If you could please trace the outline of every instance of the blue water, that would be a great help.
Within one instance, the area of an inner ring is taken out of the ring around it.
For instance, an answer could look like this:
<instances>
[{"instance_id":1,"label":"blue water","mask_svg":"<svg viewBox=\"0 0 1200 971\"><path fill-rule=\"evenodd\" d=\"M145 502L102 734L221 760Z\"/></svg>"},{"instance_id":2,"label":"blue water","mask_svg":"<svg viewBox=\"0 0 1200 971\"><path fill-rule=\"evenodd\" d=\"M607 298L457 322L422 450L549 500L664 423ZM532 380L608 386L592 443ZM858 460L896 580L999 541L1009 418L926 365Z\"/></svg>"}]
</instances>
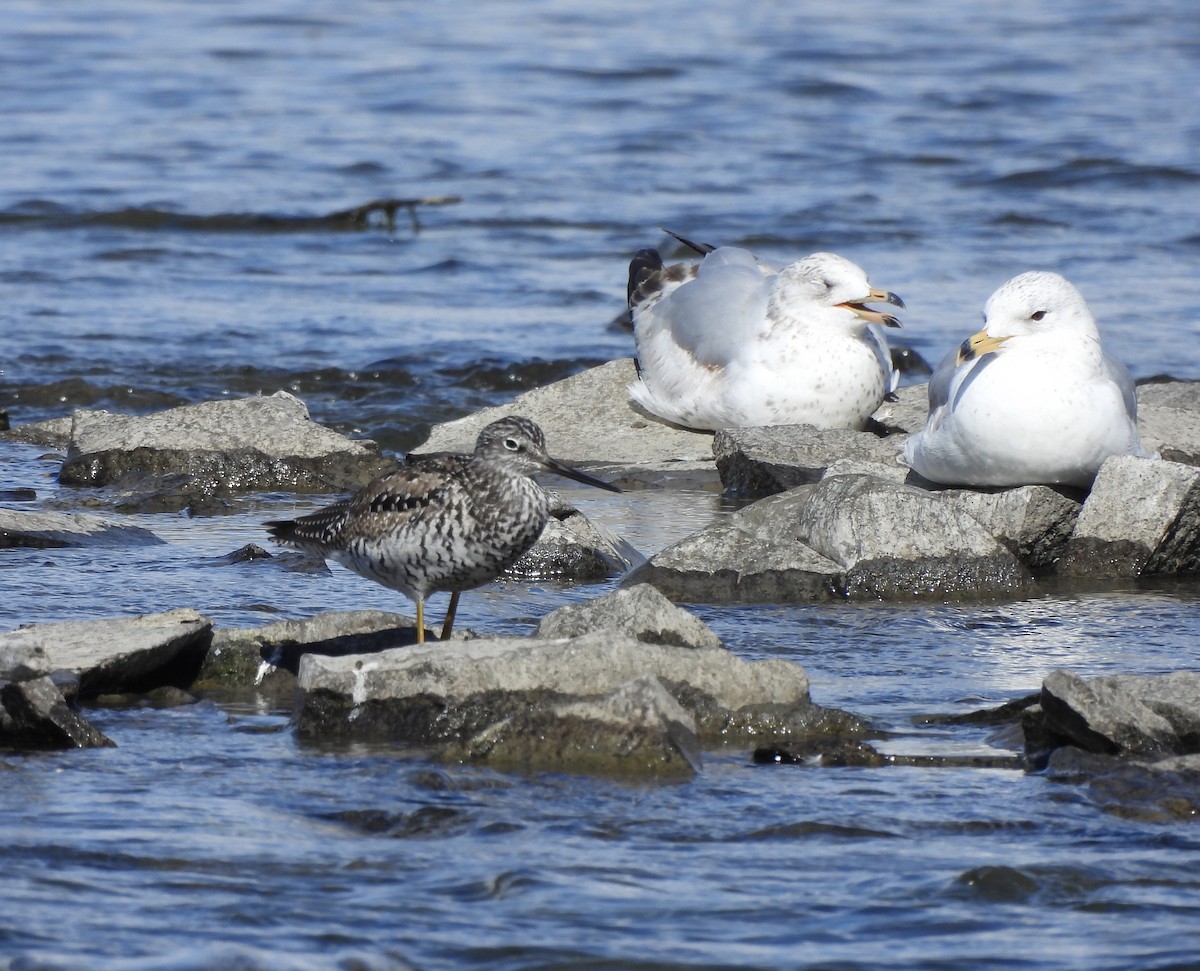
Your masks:
<instances>
[{"instance_id":1,"label":"blue water","mask_svg":"<svg viewBox=\"0 0 1200 971\"><path fill-rule=\"evenodd\" d=\"M609 323L622 308L627 260L638 247L664 244L661 225L707 242L744 244L779 262L822 248L846 254L908 303L901 338L931 361L976 328L985 298L1008 277L1033 267L1061 271L1085 293L1108 347L1139 376L1200 377L1200 334L1192 291L1200 248L1200 18L1190 3L1070 2L640 4L618 0L451 4L105 0L69 5L7 0L0 24L0 401L15 424L98 406L127 412L288 387L324 422L399 452L419 444L429 426L631 350L629 336ZM280 709L227 698L181 709L92 712L117 749L0 760L0 968L1068 968L1193 967L1200 963L1200 839L1190 825L1137 822L1100 811L1084 790L1007 770L753 767L744 751L713 754L694 783L637 788L568 777L515 778L429 763L382 747L330 752L297 744ZM694 607L742 657L787 657L809 670L815 700L860 712L896 735L882 745L895 752L984 754L1000 745L979 728L915 726L914 716L984 707L1035 690L1049 670L1156 672L1197 665L1200 583L1171 584L983 605ZM194 606L228 627L335 609L409 607L350 574L291 575L269 561L224 566L220 556L263 537L261 519L314 501L270 495L208 520L163 514L130 517L168 542L129 550L4 551L0 558L0 626ZM714 493L647 491L615 497L571 490L583 508L649 555L724 512ZM486 633L525 633L550 608L610 590L614 582L576 589L504 583L464 596L460 622ZM45 449L0 444L0 488L35 487L35 508L78 508L88 495L58 488ZM375 198L462 198L352 232L302 221Z\"/></svg>"}]
</instances>

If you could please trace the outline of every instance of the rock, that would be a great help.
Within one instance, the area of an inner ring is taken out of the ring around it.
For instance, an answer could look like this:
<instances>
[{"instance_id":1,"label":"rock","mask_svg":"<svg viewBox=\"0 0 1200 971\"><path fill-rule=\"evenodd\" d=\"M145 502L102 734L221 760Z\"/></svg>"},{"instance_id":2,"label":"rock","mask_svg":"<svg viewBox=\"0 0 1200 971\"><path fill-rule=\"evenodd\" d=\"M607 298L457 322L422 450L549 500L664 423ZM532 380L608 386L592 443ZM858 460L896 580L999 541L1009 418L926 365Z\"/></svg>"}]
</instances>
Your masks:
<instances>
[{"instance_id":1,"label":"rock","mask_svg":"<svg viewBox=\"0 0 1200 971\"><path fill-rule=\"evenodd\" d=\"M597 465L620 471L624 477L617 484L627 486L635 479L657 484L669 481L675 487L716 485L715 464L712 455L712 434L681 429L634 409L628 398L627 387L637 376L632 359L620 359L520 395L510 403L434 427L418 452L472 452L478 432L488 423L509 414L528 416L544 430L550 455L584 468ZM612 477L593 467L589 471L604 478Z\"/></svg>"},{"instance_id":2,"label":"rock","mask_svg":"<svg viewBox=\"0 0 1200 971\"><path fill-rule=\"evenodd\" d=\"M74 414L70 445L59 478L67 485L104 486L134 477L186 477L192 491L208 495L284 490L306 492L341 491L359 487L395 465L381 457L373 446L348 439L311 421L305 404L289 394L280 391L272 396L204 402L143 416L113 414L103 411L79 411Z\"/></svg>"},{"instance_id":3,"label":"rock","mask_svg":"<svg viewBox=\"0 0 1200 971\"><path fill-rule=\"evenodd\" d=\"M110 619L39 624L0 634L0 677L21 680L60 671L79 673L79 696L85 698L105 693L144 692L163 685L185 687L191 684L203 660L211 635L212 622L193 610L181 609L158 614Z\"/></svg>"},{"instance_id":4,"label":"rock","mask_svg":"<svg viewBox=\"0 0 1200 971\"><path fill-rule=\"evenodd\" d=\"M797 508L785 535L793 535L843 568L837 592L851 599L900 599L922 597L1021 595L1033 588L1029 572L974 519L942 498L919 489L868 476L840 476L822 480Z\"/></svg>"},{"instance_id":5,"label":"rock","mask_svg":"<svg viewBox=\"0 0 1200 971\"><path fill-rule=\"evenodd\" d=\"M628 569L636 552L606 528L593 522L555 493L551 493L551 516L536 544L503 573L507 577L525 580L568 580L576 582L593 582L617 575Z\"/></svg>"},{"instance_id":6,"label":"rock","mask_svg":"<svg viewBox=\"0 0 1200 971\"><path fill-rule=\"evenodd\" d=\"M1064 576L1100 578L1169 574L1200 571L1200 470L1173 462L1149 460L1130 456L1114 456L1103 463L1081 512L1057 570Z\"/></svg>"},{"instance_id":7,"label":"rock","mask_svg":"<svg viewBox=\"0 0 1200 971\"><path fill-rule=\"evenodd\" d=\"M650 584L638 584L583 603L564 606L545 616L538 625L536 636L543 639L571 638L599 630L617 631L647 643L706 649L719 649L723 645L715 633L694 615L676 606Z\"/></svg>"},{"instance_id":8,"label":"rock","mask_svg":"<svg viewBox=\"0 0 1200 971\"><path fill-rule=\"evenodd\" d=\"M1037 485L1008 489L983 491L967 490L948 490L938 493L940 497L959 506L1028 567L1035 569L1051 567L1060 559L1073 530L1082 505L1076 490Z\"/></svg>"},{"instance_id":9,"label":"rock","mask_svg":"<svg viewBox=\"0 0 1200 971\"><path fill-rule=\"evenodd\" d=\"M721 429L714 435L713 450L722 483L727 493L745 498L755 498L788 490L796 486L818 481L831 464L839 460L849 460L871 465L890 466L904 472L898 463L899 451L894 439L882 438L870 432L836 429L825 430L806 425Z\"/></svg>"},{"instance_id":10,"label":"rock","mask_svg":"<svg viewBox=\"0 0 1200 971\"><path fill-rule=\"evenodd\" d=\"M897 389L895 401L885 401L872 417L875 422L890 430L914 433L924 427L928 413L928 382Z\"/></svg>"},{"instance_id":11,"label":"rock","mask_svg":"<svg viewBox=\"0 0 1200 971\"><path fill-rule=\"evenodd\" d=\"M701 767L702 759L693 719L654 677L637 677L617 687L610 695L522 710L487 727L461 744L453 744L444 749L441 758L456 761L483 761L498 769L529 771L562 771L627 777L679 778L693 775Z\"/></svg>"},{"instance_id":12,"label":"rock","mask_svg":"<svg viewBox=\"0 0 1200 971\"><path fill-rule=\"evenodd\" d=\"M1138 424L1145 447L1150 450L1157 450L1164 460L1195 466L1200 465L1200 411L1157 405L1152 405L1139 409Z\"/></svg>"},{"instance_id":13,"label":"rock","mask_svg":"<svg viewBox=\"0 0 1200 971\"><path fill-rule=\"evenodd\" d=\"M695 720L697 736L706 744L769 744L781 738L793 740L809 736L858 737L866 727L850 714L813 705L808 696L808 678L800 666L779 660L748 662L722 649L700 649L648 644L608 629L567 640L495 639L429 644L366 656L333 658L309 653L301 659L298 683L301 690L296 717L298 733L309 738L387 738L411 746L461 745L497 723L544 708L605 697L625 683L641 677L656 678Z\"/></svg>"},{"instance_id":14,"label":"rock","mask_svg":"<svg viewBox=\"0 0 1200 971\"><path fill-rule=\"evenodd\" d=\"M1114 675L1085 680L1068 671L1056 670L1046 677L1042 686L1041 706L1045 729L1050 736L1090 752L1155 760L1171 755L1200 753L1200 672L1182 671L1160 676Z\"/></svg>"},{"instance_id":15,"label":"rock","mask_svg":"<svg viewBox=\"0 0 1200 971\"><path fill-rule=\"evenodd\" d=\"M303 653L316 652L336 656L372 653L406 643L415 643L415 620L400 614L376 610L323 612L307 619L282 621L254 628L217 628L212 633L211 641L195 681L197 687L281 688L290 692L295 684L294 677Z\"/></svg>"},{"instance_id":16,"label":"rock","mask_svg":"<svg viewBox=\"0 0 1200 971\"><path fill-rule=\"evenodd\" d=\"M65 449L70 442L72 419L68 416L20 425L0 432L0 440L58 449Z\"/></svg>"},{"instance_id":17,"label":"rock","mask_svg":"<svg viewBox=\"0 0 1200 971\"><path fill-rule=\"evenodd\" d=\"M787 525L796 507L803 505L812 489L811 485L760 500L729 517L700 530L659 552L649 562L634 569L623 581L625 585L650 583L670 599L705 603L758 602L782 603L832 600L842 571L840 565L787 534Z\"/></svg>"},{"instance_id":18,"label":"rock","mask_svg":"<svg viewBox=\"0 0 1200 971\"><path fill-rule=\"evenodd\" d=\"M164 542L148 530L86 514L0 509L0 548L26 547L31 548L56 548L78 546L116 546L160 544Z\"/></svg>"},{"instance_id":19,"label":"rock","mask_svg":"<svg viewBox=\"0 0 1200 971\"><path fill-rule=\"evenodd\" d=\"M1059 748L1051 755L1045 770L1047 777L1056 782L1082 784L1089 799L1102 811L1127 819L1148 823L1194 822L1200 815L1200 755L1170 757L1152 763L1132 762L1117 757L1100 755L1073 748Z\"/></svg>"},{"instance_id":20,"label":"rock","mask_svg":"<svg viewBox=\"0 0 1200 971\"><path fill-rule=\"evenodd\" d=\"M43 676L27 680L10 682L0 687L0 748L30 750L111 747L114 743L70 707L51 677Z\"/></svg>"}]
</instances>

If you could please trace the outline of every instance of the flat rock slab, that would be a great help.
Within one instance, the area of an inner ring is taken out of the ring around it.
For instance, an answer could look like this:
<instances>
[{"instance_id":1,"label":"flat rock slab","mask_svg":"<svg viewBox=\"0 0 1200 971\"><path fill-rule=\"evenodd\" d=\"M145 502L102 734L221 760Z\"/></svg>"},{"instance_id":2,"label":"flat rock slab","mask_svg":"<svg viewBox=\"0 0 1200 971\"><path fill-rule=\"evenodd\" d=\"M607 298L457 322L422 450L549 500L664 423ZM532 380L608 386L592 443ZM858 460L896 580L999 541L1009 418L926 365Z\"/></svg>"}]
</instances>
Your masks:
<instances>
[{"instance_id":1,"label":"flat rock slab","mask_svg":"<svg viewBox=\"0 0 1200 971\"><path fill-rule=\"evenodd\" d=\"M271 396L206 402L143 416L113 414L103 411L79 411L74 415L69 449L58 478L67 485L106 486L131 477L185 477L194 483L194 488L209 494L270 491L327 492L360 487L395 465L381 457L373 445L351 440L310 420L306 405L291 395L281 391Z\"/></svg>"},{"instance_id":2,"label":"flat rock slab","mask_svg":"<svg viewBox=\"0 0 1200 971\"><path fill-rule=\"evenodd\" d=\"M415 619L400 614L376 610L329 611L302 620L286 620L253 628L215 628L203 662L194 683L199 688L222 687L281 687L289 692L293 687L301 656L306 653L321 653L335 656L371 653L415 642Z\"/></svg>"},{"instance_id":3,"label":"flat rock slab","mask_svg":"<svg viewBox=\"0 0 1200 971\"><path fill-rule=\"evenodd\" d=\"M1101 578L1175 574L1200 571L1200 469L1172 462L1150 460L1129 456L1115 456L1104 462L1081 511L1058 568L1064 576Z\"/></svg>"},{"instance_id":4,"label":"flat rock slab","mask_svg":"<svg viewBox=\"0 0 1200 971\"><path fill-rule=\"evenodd\" d=\"M148 530L86 514L0 509L0 548L57 548L81 546L116 546L160 544L164 542Z\"/></svg>"},{"instance_id":5,"label":"flat rock slab","mask_svg":"<svg viewBox=\"0 0 1200 971\"><path fill-rule=\"evenodd\" d=\"M632 359L620 359L517 396L513 402L433 427L428 439L416 451L420 453L472 451L479 432L486 424L512 413L533 419L543 429L551 456L581 467L600 466L644 481L691 487L717 482L712 447L713 433L684 430L635 410L628 399L627 386L637 377Z\"/></svg>"},{"instance_id":6,"label":"flat rock slab","mask_svg":"<svg viewBox=\"0 0 1200 971\"><path fill-rule=\"evenodd\" d=\"M425 645L368 656L335 658L306 654L300 663L297 729L302 736L315 739L387 738L409 746L462 745L497 723L540 709L609 696L627 682L646 677L658 680L694 720L696 735L704 744L765 744L781 737L861 735L867 729L859 720L845 713L811 704L807 676L800 666L780 660L748 662L725 650L652 645L613 631L604 630L567 640L491 639Z\"/></svg>"},{"instance_id":7,"label":"flat rock slab","mask_svg":"<svg viewBox=\"0 0 1200 971\"><path fill-rule=\"evenodd\" d=\"M0 688L0 748L25 751L99 747L111 747L114 743L68 705L59 688L48 675L23 681L6 683Z\"/></svg>"},{"instance_id":8,"label":"flat rock slab","mask_svg":"<svg viewBox=\"0 0 1200 971\"><path fill-rule=\"evenodd\" d=\"M158 614L134 617L32 625L0 634L0 676L19 681L59 671L79 674L79 697L148 691L161 686L185 687L193 681L207 651L213 623L192 609L181 609Z\"/></svg>"}]
</instances>

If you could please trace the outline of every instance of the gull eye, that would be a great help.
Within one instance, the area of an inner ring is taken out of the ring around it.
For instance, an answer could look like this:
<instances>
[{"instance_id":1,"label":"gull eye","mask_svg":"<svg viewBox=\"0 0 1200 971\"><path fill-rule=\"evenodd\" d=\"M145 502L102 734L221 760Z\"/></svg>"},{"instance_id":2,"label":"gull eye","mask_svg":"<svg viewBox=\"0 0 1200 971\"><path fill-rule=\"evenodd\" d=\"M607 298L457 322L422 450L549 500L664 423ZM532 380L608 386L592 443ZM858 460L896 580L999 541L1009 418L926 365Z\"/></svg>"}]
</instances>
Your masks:
<instances>
[{"instance_id":1,"label":"gull eye","mask_svg":"<svg viewBox=\"0 0 1200 971\"><path fill-rule=\"evenodd\" d=\"M1031 314L1031 319L1035 321L1039 321L1043 320L1046 315L1046 311L1040 310Z\"/></svg>"},{"instance_id":2,"label":"gull eye","mask_svg":"<svg viewBox=\"0 0 1200 971\"><path fill-rule=\"evenodd\" d=\"M505 439L503 443L505 448L511 451L519 451L520 445L517 439L510 437Z\"/></svg>"}]
</instances>

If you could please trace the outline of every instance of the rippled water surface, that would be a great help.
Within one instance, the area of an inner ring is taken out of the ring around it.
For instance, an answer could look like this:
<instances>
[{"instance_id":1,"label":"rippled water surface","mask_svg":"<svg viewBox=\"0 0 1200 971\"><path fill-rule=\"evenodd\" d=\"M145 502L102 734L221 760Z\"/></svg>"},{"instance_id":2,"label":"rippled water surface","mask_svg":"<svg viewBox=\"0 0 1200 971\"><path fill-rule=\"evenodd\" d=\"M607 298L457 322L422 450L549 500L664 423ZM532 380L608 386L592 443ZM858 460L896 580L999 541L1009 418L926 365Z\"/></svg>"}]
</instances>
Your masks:
<instances>
[{"instance_id":1,"label":"rippled water surface","mask_svg":"<svg viewBox=\"0 0 1200 971\"><path fill-rule=\"evenodd\" d=\"M100 1L73 5L7 0L0 26L0 407L15 425L94 406L129 412L289 388L318 420L402 453L436 423L632 350L619 326L628 257L668 227L700 240L746 244L781 262L821 248L846 254L909 304L901 337L931 360L975 329L984 299L1005 279L1031 267L1064 272L1087 296L1108 346L1140 376L1200 377L1194 285L1200 249L1200 18L1190 3L1070 2L638 4L614 0L455 4ZM1200 839L1191 825L1142 823L1100 811L1083 790L1009 770L753 767L746 752L715 753L694 783L649 788L562 777L516 778L430 763L383 748L325 750L298 745L281 710L210 699L190 708L92 711L116 749L0 760L0 968L1184 968L1200 963ZM1184 583L980 605L695 608L741 656L794 659L810 672L815 700L869 715L898 753L1004 753L981 728L917 726L915 716L980 708L1035 690L1049 670L1158 672L1197 665L1200 586ZM269 560L229 565L221 557L263 537L260 520L313 501L276 495L208 520L163 514L130 517L167 541L147 548L2 552L0 626L196 606L224 626L248 626L331 608L410 609L394 595L347 574L291 575ZM725 512L715 493L651 491L611 496L571 490L570 498L648 555ZM483 632L526 632L550 608L612 588L501 584L463 596L461 622ZM82 495L58 488L45 450L0 443L0 489L36 488L35 508L79 508ZM319 218L378 198L445 200L357 230Z\"/></svg>"}]
</instances>

